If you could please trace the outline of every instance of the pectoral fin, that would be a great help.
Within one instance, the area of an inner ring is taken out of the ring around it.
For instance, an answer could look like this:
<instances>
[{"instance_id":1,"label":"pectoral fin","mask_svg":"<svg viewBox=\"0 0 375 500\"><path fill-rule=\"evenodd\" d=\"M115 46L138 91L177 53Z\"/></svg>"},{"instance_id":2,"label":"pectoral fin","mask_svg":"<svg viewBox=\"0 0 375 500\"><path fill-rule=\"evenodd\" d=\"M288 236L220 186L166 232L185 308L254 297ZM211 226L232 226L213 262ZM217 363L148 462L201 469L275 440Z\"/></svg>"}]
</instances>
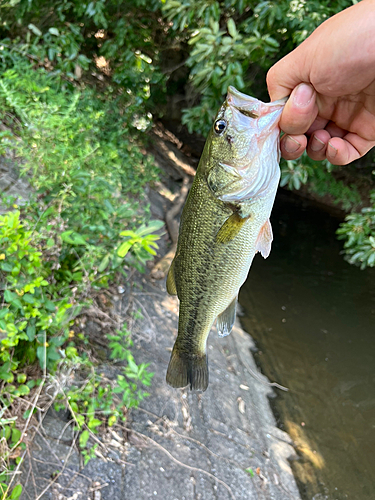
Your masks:
<instances>
[{"instance_id":1,"label":"pectoral fin","mask_svg":"<svg viewBox=\"0 0 375 500\"><path fill-rule=\"evenodd\" d=\"M272 229L269 219L262 227L258 236L256 243L256 251L259 251L264 258L266 258L269 256L271 249L271 244L273 240L273 236Z\"/></svg>"},{"instance_id":2,"label":"pectoral fin","mask_svg":"<svg viewBox=\"0 0 375 500\"><path fill-rule=\"evenodd\" d=\"M223 337L230 334L235 321L236 315L237 295L234 300L230 304L217 318L217 322L216 325L218 332L219 337Z\"/></svg>"},{"instance_id":3,"label":"pectoral fin","mask_svg":"<svg viewBox=\"0 0 375 500\"><path fill-rule=\"evenodd\" d=\"M246 221L247 221L249 217L243 218L236 212L232 212L234 213L225 221L223 225L219 230L216 237L216 241L219 243L227 243L234 239L237 235Z\"/></svg>"},{"instance_id":4,"label":"pectoral fin","mask_svg":"<svg viewBox=\"0 0 375 500\"><path fill-rule=\"evenodd\" d=\"M168 272L166 284L168 294L173 295L177 295L177 290L175 280L174 271L174 267L175 261L173 260L171 264L170 268Z\"/></svg>"}]
</instances>

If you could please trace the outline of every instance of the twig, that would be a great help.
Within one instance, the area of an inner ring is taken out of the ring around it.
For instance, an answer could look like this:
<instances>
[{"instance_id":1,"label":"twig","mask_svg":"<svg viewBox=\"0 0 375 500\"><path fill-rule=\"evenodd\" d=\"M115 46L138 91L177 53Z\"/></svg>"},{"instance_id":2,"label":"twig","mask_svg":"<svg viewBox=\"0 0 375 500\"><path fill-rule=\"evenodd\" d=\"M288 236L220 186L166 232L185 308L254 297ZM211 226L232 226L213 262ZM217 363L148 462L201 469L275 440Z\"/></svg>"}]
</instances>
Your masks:
<instances>
[{"instance_id":1,"label":"twig","mask_svg":"<svg viewBox=\"0 0 375 500\"><path fill-rule=\"evenodd\" d=\"M19 445L22 441L25 435L28 430L28 426L30 422L32 416L43 387L47 376L46 371L46 332L44 332L44 359L43 374L43 378L41 383L35 396L34 401L27 420L21 435L19 439L11 449L11 451L15 450ZM10 480L4 495L4 498L6 498L15 477L16 476L23 461L23 459L27 451L25 450Z\"/></svg>"},{"instance_id":2,"label":"twig","mask_svg":"<svg viewBox=\"0 0 375 500\"><path fill-rule=\"evenodd\" d=\"M179 196L175 203L174 203L172 207L167 213L165 218L169 234L173 243L177 245L178 233L178 222L174 219L178 214L182 207L186 199L189 189L189 185L190 181L189 177L185 174Z\"/></svg>"},{"instance_id":3,"label":"twig","mask_svg":"<svg viewBox=\"0 0 375 500\"><path fill-rule=\"evenodd\" d=\"M290 390L286 387L281 385L276 382L272 382L266 381L260 378L259 374L250 368L248 364L242 359L241 361L244 365L246 369L253 377L253 378L264 385L271 387L275 387L286 392Z\"/></svg>"},{"instance_id":4,"label":"twig","mask_svg":"<svg viewBox=\"0 0 375 500\"><path fill-rule=\"evenodd\" d=\"M236 499L231 489L228 484L216 477L216 476L205 470L200 468L191 466L184 463L180 461L176 458L165 448L156 441L146 435L142 433L126 427L122 426L124 430L136 434L141 437L145 438L151 442L155 446L168 456L173 462L180 466L199 473L206 475L220 484L226 489L233 500L237 500Z\"/></svg>"},{"instance_id":5,"label":"twig","mask_svg":"<svg viewBox=\"0 0 375 500\"><path fill-rule=\"evenodd\" d=\"M35 500L40 500L42 497L63 473L65 469L71 454L75 445L75 443L78 435L77 433L73 440L72 444L66 457L65 457L63 466L61 471L57 474L53 478L40 494L38 496Z\"/></svg>"},{"instance_id":6,"label":"twig","mask_svg":"<svg viewBox=\"0 0 375 500\"><path fill-rule=\"evenodd\" d=\"M140 306L146 317L154 333L155 333L155 330L154 325L146 309L143 305L138 299L134 298L134 301Z\"/></svg>"},{"instance_id":7,"label":"twig","mask_svg":"<svg viewBox=\"0 0 375 500\"><path fill-rule=\"evenodd\" d=\"M184 435L179 433L176 430L175 431L166 416L159 416L149 411L139 407L136 409L157 418L158 419L153 423L156 424L158 420L164 421L162 422L167 425L168 429L170 430L178 436L184 439L186 439L197 444L207 451L210 454L218 458L228 462L243 470L247 467L242 465L238 462L227 458L220 455L214 452L201 442L189 436Z\"/></svg>"},{"instance_id":8,"label":"twig","mask_svg":"<svg viewBox=\"0 0 375 500\"><path fill-rule=\"evenodd\" d=\"M166 213L165 219L168 231L173 244L169 252L163 257L157 263L152 269L150 274L153 279L160 279L164 278L176 252L178 236L179 226L178 222L175 220L175 216L180 212L181 208L185 201L189 190L190 179L189 179L188 175L183 175L183 182L178 199L176 201L170 210Z\"/></svg>"}]
</instances>

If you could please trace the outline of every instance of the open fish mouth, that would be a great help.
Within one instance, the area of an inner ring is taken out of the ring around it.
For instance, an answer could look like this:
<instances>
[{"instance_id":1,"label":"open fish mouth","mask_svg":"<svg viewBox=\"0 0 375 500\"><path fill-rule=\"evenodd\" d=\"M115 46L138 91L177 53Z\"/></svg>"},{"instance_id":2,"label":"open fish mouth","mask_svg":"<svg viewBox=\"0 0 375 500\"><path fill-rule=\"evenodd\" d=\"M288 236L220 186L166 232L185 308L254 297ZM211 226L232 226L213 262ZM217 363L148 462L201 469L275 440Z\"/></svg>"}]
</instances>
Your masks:
<instances>
[{"instance_id":1,"label":"open fish mouth","mask_svg":"<svg viewBox=\"0 0 375 500\"><path fill-rule=\"evenodd\" d=\"M229 86L227 94L227 103L235 108L244 115L255 119L265 115L278 109L284 106L288 98L286 97L277 101L265 103L255 98L245 94L239 91L233 86Z\"/></svg>"}]
</instances>

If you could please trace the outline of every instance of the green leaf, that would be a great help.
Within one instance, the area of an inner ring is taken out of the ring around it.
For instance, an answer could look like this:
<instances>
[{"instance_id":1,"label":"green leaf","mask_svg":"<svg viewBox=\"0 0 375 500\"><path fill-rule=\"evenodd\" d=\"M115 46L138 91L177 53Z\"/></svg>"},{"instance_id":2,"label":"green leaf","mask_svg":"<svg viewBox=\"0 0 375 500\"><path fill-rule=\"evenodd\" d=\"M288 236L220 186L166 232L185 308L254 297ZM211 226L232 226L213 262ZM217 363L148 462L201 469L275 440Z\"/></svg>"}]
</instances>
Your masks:
<instances>
[{"instance_id":1,"label":"green leaf","mask_svg":"<svg viewBox=\"0 0 375 500\"><path fill-rule=\"evenodd\" d=\"M89 429L92 430L101 425L102 423L99 419L93 418L89 420L88 425Z\"/></svg>"},{"instance_id":2,"label":"green leaf","mask_svg":"<svg viewBox=\"0 0 375 500\"><path fill-rule=\"evenodd\" d=\"M33 304L36 300L36 299L32 294L26 293L25 293L22 298L23 301L29 304Z\"/></svg>"},{"instance_id":3,"label":"green leaf","mask_svg":"<svg viewBox=\"0 0 375 500\"><path fill-rule=\"evenodd\" d=\"M122 258L124 258L130 249L132 245L132 243L128 241L127 242L123 242L120 246L117 251L117 255Z\"/></svg>"},{"instance_id":4,"label":"green leaf","mask_svg":"<svg viewBox=\"0 0 375 500\"><path fill-rule=\"evenodd\" d=\"M35 338L36 331L35 324L31 325L29 325L26 330L26 333L30 342L32 342Z\"/></svg>"},{"instance_id":5,"label":"green leaf","mask_svg":"<svg viewBox=\"0 0 375 500\"><path fill-rule=\"evenodd\" d=\"M227 23L228 31L232 38L235 38L237 35L237 31L235 23L233 19L231 18L229 18Z\"/></svg>"},{"instance_id":6,"label":"green leaf","mask_svg":"<svg viewBox=\"0 0 375 500\"><path fill-rule=\"evenodd\" d=\"M79 440L79 444L80 448L85 448L87 443L90 436L89 432L88 430L84 430L80 435Z\"/></svg>"},{"instance_id":7,"label":"green leaf","mask_svg":"<svg viewBox=\"0 0 375 500\"><path fill-rule=\"evenodd\" d=\"M21 431L18 429L14 427L13 426L11 437L12 446L13 446L17 443L18 443L21 437Z\"/></svg>"},{"instance_id":8,"label":"green leaf","mask_svg":"<svg viewBox=\"0 0 375 500\"><path fill-rule=\"evenodd\" d=\"M17 382L21 384L25 383L27 378L26 374L22 373L18 373L20 374L17 374Z\"/></svg>"},{"instance_id":9,"label":"green leaf","mask_svg":"<svg viewBox=\"0 0 375 500\"><path fill-rule=\"evenodd\" d=\"M56 305L51 301L47 299L44 302L44 304L47 310L51 312L55 312L56 310Z\"/></svg>"},{"instance_id":10,"label":"green leaf","mask_svg":"<svg viewBox=\"0 0 375 500\"><path fill-rule=\"evenodd\" d=\"M59 32L57 28L51 27L51 29L50 27L48 31L50 31L48 32L55 36L59 36Z\"/></svg>"},{"instance_id":11,"label":"green leaf","mask_svg":"<svg viewBox=\"0 0 375 500\"><path fill-rule=\"evenodd\" d=\"M19 499L22 493L22 486L19 484L18 483L13 489L10 496L10 500L15 500Z\"/></svg>"},{"instance_id":12,"label":"green leaf","mask_svg":"<svg viewBox=\"0 0 375 500\"><path fill-rule=\"evenodd\" d=\"M22 303L21 302L19 298L15 298L11 303L11 305L17 308L18 309L23 309Z\"/></svg>"},{"instance_id":13,"label":"green leaf","mask_svg":"<svg viewBox=\"0 0 375 500\"><path fill-rule=\"evenodd\" d=\"M152 233L160 229L164 226L164 222L160 220L151 220L147 227L144 225L140 226L140 227L136 232L137 236L144 236Z\"/></svg>"},{"instance_id":14,"label":"green leaf","mask_svg":"<svg viewBox=\"0 0 375 500\"><path fill-rule=\"evenodd\" d=\"M9 290L7 288L4 293L4 300L9 303L10 303L16 299L17 297L17 295Z\"/></svg>"},{"instance_id":15,"label":"green leaf","mask_svg":"<svg viewBox=\"0 0 375 500\"><path fill-rule=\"evenodd\" d=\"M41 346L37 347L37 356L39 360L41 368L44 369L46 362L45 353L46 349L44 346Z\"/></svg>"},{"instance_id":16,"label":"green leaf","mask_svg":"<svg viewBox=\"0 0 375 500\"><path fill-rule=\"evenodd\" d=\"M103 259L98 268L99 273L100 272L103 272L107 267L109 263L110 259L110 254L107 254Z\"/></svg>"},{"instance_id":17,"label":"green leaf","mask_svg":"<svg viewBox=\"0 0 375 500\"><path fill-rule=\"evenodd\" d=\"M29 394L30 390L28 386L23 384L18 387L18 390L21 396L23 396Z\"/></svg>"},{"instance_id":18,"label":"green leaf","mask_svg":"<svg viewBox=\"0 0 375 500\"><path fill-rule=\"evenodd\" d=\"M28 26L28 29L32 31L35 35L40 36L42 36L42 32L33 24L31 22Z\"/></svg>"},{"instance_id":19,"label":"green leaf","mask_svg":"<svg viewBox=\"0 0 375 500\"><path fill-rule=\"evenodd\" d=\"M117 421L117 417L115 415L111 415L108 419L108 425L109 427L113 426L116 422Z\"/></svg>"},{"instance_id":20,"label":"green leaf","mask_svg":"<svg viewBox=\"0 0 375 500\"><path fill-rule=\"evenodd\" d=\"M53 61L55 57L56 52L54 48L50 47L49 49L48 47L48 59L51 61ZM54 242L51 238L49 239L48 239L46 244L48 249L49 248L52 247L54 243ZM52 245L51 243L52 240Z\"/></svg>"},{"instance_id":21,"label":"green leaf","mask_svg":"<svg viewBox=\"0 0 375 500\"><path fill-rule=\"evenodd\" d=\"M79 234L71 230L63 232L60 236L62 240L72 245L87 245L87 243L83 237Z\"/></svg>"},{"instance_id":22,"label":"green leaf","mask_svg":"<svg viewBox=\"0 0 375 500\"><path fill-rule=\"evenodd\" d=\"M10 265L12 264L6 262L2 262L0 266L3 271L7 272L11 272L13 269L13 265Z\"/></svg>"}]
</instances>

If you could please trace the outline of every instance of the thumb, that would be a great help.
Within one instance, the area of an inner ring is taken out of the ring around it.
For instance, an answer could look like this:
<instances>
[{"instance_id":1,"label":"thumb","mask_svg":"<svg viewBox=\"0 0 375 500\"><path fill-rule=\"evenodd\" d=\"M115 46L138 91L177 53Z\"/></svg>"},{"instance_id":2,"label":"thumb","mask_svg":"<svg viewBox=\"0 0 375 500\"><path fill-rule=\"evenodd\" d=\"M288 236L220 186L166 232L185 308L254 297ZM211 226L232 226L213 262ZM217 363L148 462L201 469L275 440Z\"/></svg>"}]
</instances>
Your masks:
<instances>
[{"instance_id":1,"label":"thumb","mask_svg":"<svg viewBox=\"0 0 375 500\"><path fill-rule=\"evenodd\" d=\"M266 80L267 82L268 92L272 101L274 101L290 95L293 89L303 82L307 82L306 75L300 75L298 55L295 50L276 63L275 65L271 67L267 74Z\"/></svg>"}]
</instances>

